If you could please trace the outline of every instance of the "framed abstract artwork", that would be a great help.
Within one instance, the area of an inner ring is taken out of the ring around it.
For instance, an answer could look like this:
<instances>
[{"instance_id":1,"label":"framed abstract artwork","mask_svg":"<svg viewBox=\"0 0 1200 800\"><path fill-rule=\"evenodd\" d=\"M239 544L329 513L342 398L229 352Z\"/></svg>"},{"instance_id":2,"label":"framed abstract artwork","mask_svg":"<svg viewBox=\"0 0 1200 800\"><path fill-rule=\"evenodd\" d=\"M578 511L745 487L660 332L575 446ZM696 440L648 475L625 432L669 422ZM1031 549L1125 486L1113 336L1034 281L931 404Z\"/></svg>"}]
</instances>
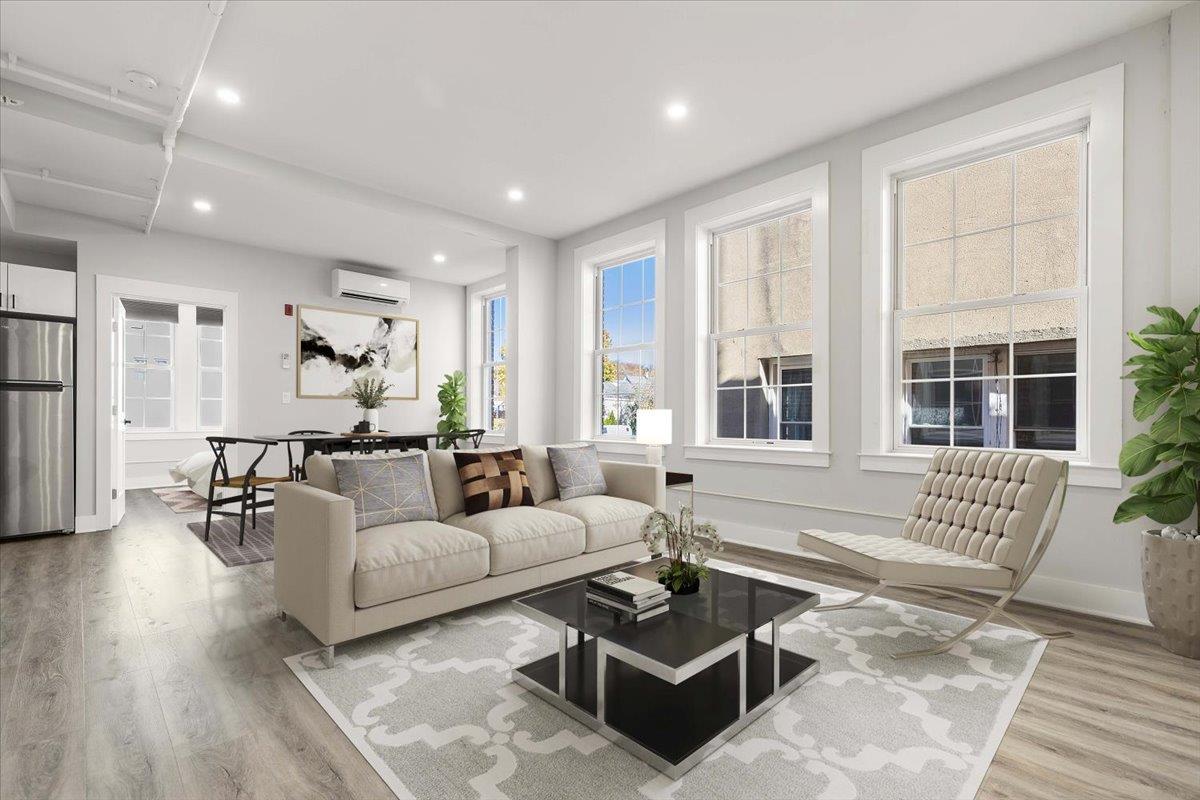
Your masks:
<instances>
[{"instance_id":1,"label":"framed abstract artwork","mask_svg":"<svg viewBox=\"0 0 1200 800\"><path fill-rule=\"evenodd\" d=\"M387 399L418 399L419 349L419 322L415 319L386 314L299 306L297 312L297 381L296 394L298 398L347 398L354 380L367 377L382 380L389 384Z\"/></svg>"}]
</instances>

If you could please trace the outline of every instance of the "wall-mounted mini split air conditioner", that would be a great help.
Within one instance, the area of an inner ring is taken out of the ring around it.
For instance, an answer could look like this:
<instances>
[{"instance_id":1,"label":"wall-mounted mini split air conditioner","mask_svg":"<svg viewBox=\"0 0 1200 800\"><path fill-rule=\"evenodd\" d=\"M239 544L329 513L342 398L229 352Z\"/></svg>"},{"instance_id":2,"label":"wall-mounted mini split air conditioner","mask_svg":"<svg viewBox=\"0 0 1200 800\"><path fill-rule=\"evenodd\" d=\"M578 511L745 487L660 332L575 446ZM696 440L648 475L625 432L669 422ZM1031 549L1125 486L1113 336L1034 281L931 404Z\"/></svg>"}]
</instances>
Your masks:
<instances>
[{"instance_id":1,"label":"wall-mounted mini split air conditioner","mask_svg":"<svg viewBox=\"0 0 1200 800\"><path fill-rule=\"evenodd\" d=\"M406 281L350 271L343 269L334 269L332 273L333 296L365 301L391 306L403 306L410 300L410 284Z\"/></svg>"}]
</instances>

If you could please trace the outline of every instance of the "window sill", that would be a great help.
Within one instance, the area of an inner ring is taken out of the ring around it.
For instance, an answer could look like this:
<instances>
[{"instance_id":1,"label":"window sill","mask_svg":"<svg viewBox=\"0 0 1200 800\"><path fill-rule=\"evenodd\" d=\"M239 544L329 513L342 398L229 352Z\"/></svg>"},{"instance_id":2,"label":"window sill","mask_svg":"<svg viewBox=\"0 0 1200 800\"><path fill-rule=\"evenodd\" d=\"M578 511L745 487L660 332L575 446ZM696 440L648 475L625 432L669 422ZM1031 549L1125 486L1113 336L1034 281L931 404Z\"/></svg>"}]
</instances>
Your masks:
<instances>
[{"instance_id":1,"label":"window sill","mask_svg":"<svg viewBox=\"0 0 1200 800\"><path fill-rule=\"evenodd\" d=\"M831 456L830 452L795 448L710 445L690 445L684 447L684 458L691 459L726 461L826 468L830 466Z\"/></svg>"},{"instance_id":2,"label":"window sill","mask_svg":"<svg viewBox=\"0 0 1200 800\"><path fill-rule=\"evenodd\" d=\"M912 474L924 474L929 467L930 456L920 453L859 453L859 469L866 471L888 472ZM1117 466L1100 466L1081 461L1067 460L1070 465L1068 483L1073 486L1083 486L1103 488L1121 488L1123 478Z\"/></svg>"},{"instance_id":3,"label":"window sill","mask_svg":"<svg viewBox=\"0 0 1200 800\"><path fill-rule=\"evenodd\" d=\"M633 440L611 439L593 438L586 441L594 445L598 452L629 455L644 455L646 450L647 445L640 444Z\"/></svg>"},{"instance_id":4,"label":"window sill","mask_svg":"<svg viewBox=\"0 0 1200 800\"><path fill-rule=\"evenodd\" d=\"M207 429L198 431L127 431L125 435L127 441L177 440L204 440L207 436L222 435L222 429Z\"/></svg>"}]
</instances>

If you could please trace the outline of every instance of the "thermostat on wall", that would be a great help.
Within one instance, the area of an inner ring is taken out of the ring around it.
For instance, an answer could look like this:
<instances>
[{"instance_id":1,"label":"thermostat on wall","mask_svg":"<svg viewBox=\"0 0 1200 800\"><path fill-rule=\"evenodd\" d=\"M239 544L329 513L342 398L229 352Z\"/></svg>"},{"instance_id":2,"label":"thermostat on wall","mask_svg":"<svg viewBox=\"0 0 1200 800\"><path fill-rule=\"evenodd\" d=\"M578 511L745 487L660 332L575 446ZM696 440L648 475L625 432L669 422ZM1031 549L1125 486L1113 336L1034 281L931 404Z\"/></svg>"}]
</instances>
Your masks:
<instances>
[{"instance_id":1,"label":"thermostat on wall","mask_svg":"<svg viewBox=\"0 0 1200 800\"><path fill-rule=\"evenodd\" d=\"M280 367L283 369L290 369L291 363L290 354L285 352L280 354Z\"/></svg>"}]
</instances>

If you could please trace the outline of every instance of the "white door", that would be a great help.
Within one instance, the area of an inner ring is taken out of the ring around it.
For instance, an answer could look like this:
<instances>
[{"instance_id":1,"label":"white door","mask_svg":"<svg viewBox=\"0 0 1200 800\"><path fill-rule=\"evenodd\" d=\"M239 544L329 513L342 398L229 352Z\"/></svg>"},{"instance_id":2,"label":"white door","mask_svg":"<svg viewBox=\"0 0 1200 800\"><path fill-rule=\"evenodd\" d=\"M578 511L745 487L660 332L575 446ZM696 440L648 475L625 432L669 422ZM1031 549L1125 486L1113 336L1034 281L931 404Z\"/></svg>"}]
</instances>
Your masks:
<instances>
[{"instance_id":1,"label":"white door","mask_svg":"<svg viewBox=\"0 0 1200 800\"><path fill-rule=\"evenodd\" d=\"M119 298L114 297L111 329L112 377L111 384L112 388L111 469L112 501L110 527L116 527L121 521L125 513L126 427L127 423L125 401L125 309Z\"/></svg>"},{"instance_id":2,"label":"white door","mask_svg":"<svg viewBox=\"0 0 1200 800\"><path fill-rule=\"evenodd\" d=\"M0 309L7 309L9 301L8 286L8 264L0 261Z\"/></svg>"},{"instance_id":3,"label":"white door","mask_svg":"<svg viewBox=\"0 0 1200 800\"><path fill-rule=\"evenodd\" d=\"M8 263L7 270L8 309L13 311L69 317L76 317L76 276L74 272Z\"/></svg>"}]
</instances>

